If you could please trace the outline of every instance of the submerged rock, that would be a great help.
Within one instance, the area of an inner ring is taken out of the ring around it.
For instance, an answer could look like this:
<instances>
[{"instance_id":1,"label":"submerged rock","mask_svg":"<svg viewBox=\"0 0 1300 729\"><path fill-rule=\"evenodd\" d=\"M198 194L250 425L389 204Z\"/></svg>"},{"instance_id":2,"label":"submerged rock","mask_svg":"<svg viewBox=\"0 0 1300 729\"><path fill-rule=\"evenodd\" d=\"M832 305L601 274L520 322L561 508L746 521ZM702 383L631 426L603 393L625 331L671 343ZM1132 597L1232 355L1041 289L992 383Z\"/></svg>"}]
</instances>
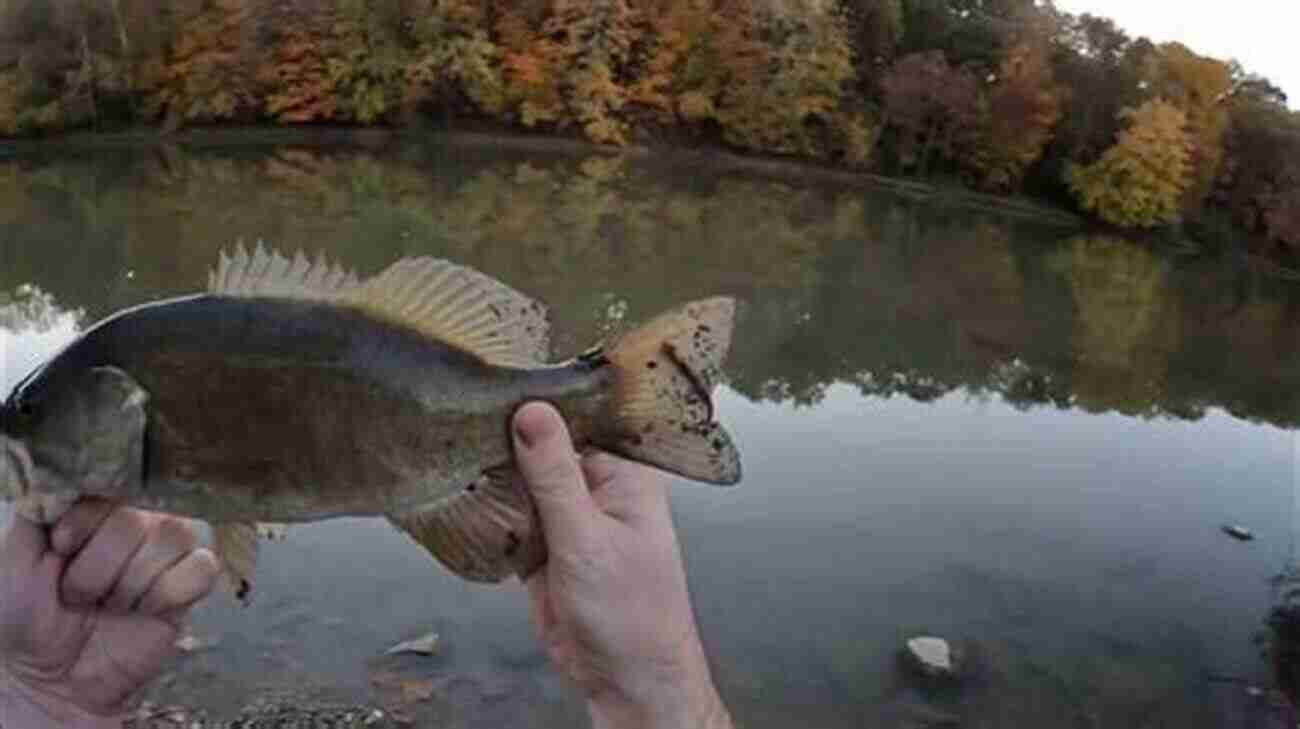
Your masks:
<instances>
[{"instance_id":1,"label":"submerged rock","mask_svg":"<svg viewBox=\"0 0 1300 729\"><path fill-rule=\"evenodd\" d=\"M1252 531L1243 526L1236 524L1224 524L1221 528L1224 533L1231 537L1240 541L1253 541L1255 537Z\"/></svg>"},{"instance_id":2,"label":"submerged rock","mask_svg":"<svg viewBox=\"0 0 1300 729\"><path fill-rule=\"evenodd\" d=\"M912 667L926 676L934 678L955 678L957 673L955 658L950 644L944 639L931 636L918 636L908 640L906 644L905 655Z\"/></svg>"},{"instance_id":3,"label":"submerged rock","mask_svg":"<svg viewBox=\"0 0 1300 729\"><path fill-rule=\"evenodd\" d=\"M439 635L434 631L417 638L402 642L386 650L386 655L394 655L408 653L423 655L433 655L437 650Z\"/></svg>"},{"instance_id":4,"label":"submerged rock","mask_svg":"<svg viewBox=\"0 0 1300 729\"><path fill-rule=\"evenodd\" d=\"M196 653L214 648L218 646L220 641L216 638L206 640L190 633L188 633L177 638L174 642L174 647L183 653L188 654Z\"/></svg>"}]
</instances>

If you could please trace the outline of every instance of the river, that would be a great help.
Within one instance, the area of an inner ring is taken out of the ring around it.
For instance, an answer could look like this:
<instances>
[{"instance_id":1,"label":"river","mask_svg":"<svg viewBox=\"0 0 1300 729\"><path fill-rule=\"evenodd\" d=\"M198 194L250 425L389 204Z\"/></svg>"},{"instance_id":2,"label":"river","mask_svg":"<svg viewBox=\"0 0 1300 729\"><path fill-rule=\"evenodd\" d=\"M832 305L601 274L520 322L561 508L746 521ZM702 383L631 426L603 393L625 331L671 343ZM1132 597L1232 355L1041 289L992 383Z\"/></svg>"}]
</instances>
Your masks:
<instances>
[{"instance_id":1,"label":"river","mask_svg":"<svg viewBox=\"0 0 1300 729\"><path fill-rule=\"evenodd\" d=\"M618 327L695 297L730 293L745 302L717 411L743 453L746 479L732 490L677 481L672 496L700 621L722 693L744 727L913 727L927 717L983 727L1221 727L1224 711L1208 676L1232 676L1267 686L1270 678L1254 641L1271 603L1269 579L1295 558L1295 429L1300 413L1300 285L1247 267L814 175L781 179L710 166L705 155L666 153L630 158L503 145L396 142L377 145L126 146L74 153L43 152L0 163L0 389L7 389L82 328L123 306L199 290L219 251L240 239L326 255L367 274L402 256L430 254L473 265L551 306L557 355L573 354ZM479 586L451 577L402 534L380 520L340 520L291 529L284 541L264 547L255 602L245 609L223 592L198 608L192 631L213 645L180 658L149 696L228 714L252 696L289 690L315 698L379 702L433 726L563 726L585 722L579 699L548 665L535 640L520 585ZM895 660L907 636L942 635L961 647L979 674L960 690L928 693L910 684ZM384 657L388 645L434 629L443 641L434 658ZM1219 531L1222 523L1243 523L1258 539L1240 544Z\"/></svg>"}]
</instances>

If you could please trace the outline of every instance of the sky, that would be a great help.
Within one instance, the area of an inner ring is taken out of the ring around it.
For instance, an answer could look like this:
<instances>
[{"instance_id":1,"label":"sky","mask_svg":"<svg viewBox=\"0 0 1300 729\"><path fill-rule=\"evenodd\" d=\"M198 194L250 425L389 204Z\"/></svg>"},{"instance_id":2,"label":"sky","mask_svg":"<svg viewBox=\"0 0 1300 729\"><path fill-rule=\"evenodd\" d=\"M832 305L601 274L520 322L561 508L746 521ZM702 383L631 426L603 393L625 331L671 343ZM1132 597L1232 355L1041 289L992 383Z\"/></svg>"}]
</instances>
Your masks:
<instances>
[{"instance_id":1,"label":"sky","mask_svg":"<svg viewBox=\"0 0 1300 729\"><path fill-rule=\"evenodd\" d=\"M1199 54L1225 59L1236 58L1247 71L1265 76L1287 93L1292 108L1300 108L1300 57L1296 50L1295 12L1293 0L1236 0L1229 4L1182 0L1056 0L1057 7L1075 14L1089 13L1110 18L1132 36L1145 36L1156 42L1179 41Z\"/></svg>"}]
</instances>

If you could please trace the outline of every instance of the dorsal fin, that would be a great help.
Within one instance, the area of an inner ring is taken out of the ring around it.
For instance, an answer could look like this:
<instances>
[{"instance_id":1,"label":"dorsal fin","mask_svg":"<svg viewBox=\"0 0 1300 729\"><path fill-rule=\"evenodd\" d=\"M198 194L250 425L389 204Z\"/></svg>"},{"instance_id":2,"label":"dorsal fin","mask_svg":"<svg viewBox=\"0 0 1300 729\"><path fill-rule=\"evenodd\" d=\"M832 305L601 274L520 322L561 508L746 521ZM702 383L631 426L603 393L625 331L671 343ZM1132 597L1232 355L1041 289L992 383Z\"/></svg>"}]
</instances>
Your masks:
<instances>
[{"instance_id":1,"label":"dorsal fin","mask_svg":"<svg viewBox=\"0 0 1300 729\"><path fill-rule=\"evenodd\" d=\"M371 278L360 282L355 274L321 257L312 265L300 251L293 260L264 248L260 240L251 256L240 243L231 257L222 252L216 269L209 274L208 292L229 296L287 298L332 302L361 310L386 321L410 327L431 338L450 344L497 366L530 367L545 363L549 355L549 314L541 304L502 283L475 270L443 260L426 257L402 259Z\"/></svg>"},{"instance_id":2,"label":"dorsal fin","mask_svg":"<svg viewBox=\"0 0 1300 729\"><path fill-rule=\"evenodd\" d=\"M531 367L544 363L549 356L549 332L548 313L541 304L502 283L475 270L443 260L424 257L404 259L345 293L342 302L386 319L409 326L428 336L474 354L493 365L515 367Z\"/></svg>"},{"instance_id":3,"label":"dorsal fin","mask_svg":"<svg viewBox=\"0 0 1300 729\"><path fill-rule=\"evenodd\" d=\"M331 265L323 256L319 256L313 265L300 250L291 261L273 250L267 251L260 240L250 256L242 242L238 243L233 256L221 252L216 270L209 272L208 289L210 293L230 296L287 298L328 301L336 300L359 284L356 274L336 264Z\"/></svg>"}]
</instances>

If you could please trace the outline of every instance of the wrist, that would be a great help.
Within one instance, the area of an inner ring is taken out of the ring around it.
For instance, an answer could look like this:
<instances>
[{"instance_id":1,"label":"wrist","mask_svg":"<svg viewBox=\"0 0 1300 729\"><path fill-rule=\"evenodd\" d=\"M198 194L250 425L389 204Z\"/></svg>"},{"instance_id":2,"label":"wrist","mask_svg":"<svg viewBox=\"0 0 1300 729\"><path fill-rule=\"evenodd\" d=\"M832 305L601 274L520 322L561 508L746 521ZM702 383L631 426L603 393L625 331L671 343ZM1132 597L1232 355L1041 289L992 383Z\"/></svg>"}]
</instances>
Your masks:
<instances>
[{"instance_id":1,"label":"wrist","mask_svg":"<svg viewBox=\"0 0 1300 729\"><path fill-rule=\"evenodd\" d=\"M121 729L123 722L121 715L103 716L91 714L65 700L37 691L9 674L4 668L0 668L0 729Z\"/></svg>"},{"instance_id":2,"label":"wrist","mask_svg":"<svg viewBox=\"0 0 1300 729\"><path fill-rule=\"evenodd\" d=\"M627 687L602 691L589 697L588 706L595 729L733 729L731 719L713 683L703 652L700 648L681 665L661 668L654 678L640 681L635 688Z\"/></svg>"}]
</instances>

